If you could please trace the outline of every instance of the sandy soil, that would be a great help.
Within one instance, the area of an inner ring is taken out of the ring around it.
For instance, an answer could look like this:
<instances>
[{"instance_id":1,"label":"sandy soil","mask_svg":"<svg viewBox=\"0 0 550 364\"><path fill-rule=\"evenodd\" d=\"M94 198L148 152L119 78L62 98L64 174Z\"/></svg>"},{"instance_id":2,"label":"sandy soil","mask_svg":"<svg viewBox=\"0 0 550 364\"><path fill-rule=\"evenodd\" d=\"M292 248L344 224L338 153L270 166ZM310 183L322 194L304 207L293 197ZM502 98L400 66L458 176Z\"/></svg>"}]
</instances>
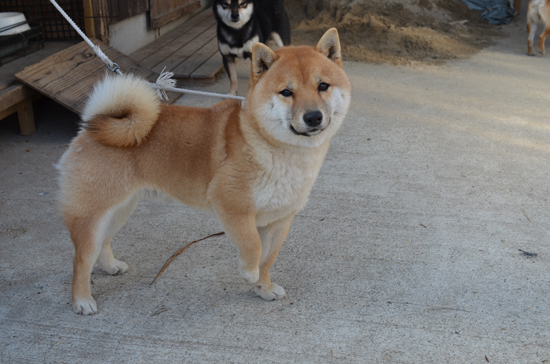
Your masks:
<instances>
[{"instance_id":1,"label":"sandy soil","mask_svg":"<svg viewBox=\"0 0 550 364\"><path fill-rule=\"evenodd\" d=\"M364 61L376 63L407 64L416 62L429 63L440 63L445 60L456 58L466 58L492 43L491 38L501 35L501 29L485 22L479 17L479 13L468 9L466 5L459 0L389 0L384 1L368 0L286 0L285 5L289 14L292 30L292 43L296 45L314 45L327 28L336 27L339 31L346 60Z\"/></svg>"}]
</instances>

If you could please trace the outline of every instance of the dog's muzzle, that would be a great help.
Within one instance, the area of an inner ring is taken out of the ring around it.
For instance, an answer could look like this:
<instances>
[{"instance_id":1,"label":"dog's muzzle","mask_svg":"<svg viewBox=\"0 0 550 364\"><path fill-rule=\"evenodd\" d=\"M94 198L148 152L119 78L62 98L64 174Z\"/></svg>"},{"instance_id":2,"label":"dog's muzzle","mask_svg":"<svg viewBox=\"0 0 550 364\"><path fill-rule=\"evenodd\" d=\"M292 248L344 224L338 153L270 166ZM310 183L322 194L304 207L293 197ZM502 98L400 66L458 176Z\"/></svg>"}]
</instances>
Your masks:
<instances>
[{"instance_id":1,"label":"dog's muzzle","mask_svg":"<svg viewBox=\"0 0 550 364\"><path fill-rule=\"evenodd\" d=\"M330 120L325 127L322 126L323 122L323 116L322 112L318 110L313 111L305 112L302 118L304 123L306 127L306 130L302 132L297 131L291 124L290 129L294 134L308 137L317 135L321 133L330 124Z\"/></svg>"}]
</instances>

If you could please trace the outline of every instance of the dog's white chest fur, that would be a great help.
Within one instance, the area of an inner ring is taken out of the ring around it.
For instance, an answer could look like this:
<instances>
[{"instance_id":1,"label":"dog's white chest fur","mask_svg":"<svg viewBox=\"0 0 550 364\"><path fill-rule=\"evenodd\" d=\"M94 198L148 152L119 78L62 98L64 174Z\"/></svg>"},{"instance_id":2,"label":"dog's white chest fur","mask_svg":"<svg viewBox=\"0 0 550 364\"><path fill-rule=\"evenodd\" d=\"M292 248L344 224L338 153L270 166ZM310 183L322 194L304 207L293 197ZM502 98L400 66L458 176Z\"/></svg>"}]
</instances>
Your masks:
<instances>
[{"instance_id":1,"label":"dog's white chest fur","mask_svg":"<svg viewBox=\"0 0 550 364\"><path fill-rule=\"evenodd\" d=\"M242 48L238 48L232 47L224 43L219 42L219 48L220 52L224 55L233 55L242 58L244 57L244 53L251 53L252 51L252 47L254 44L259 42L259 38L258 36L254 36L249 40L245 43L244 43Z\"/></svg>"},{"instance_id":2,"label":"dog's white chest fur","mask_svg":"<svg viewBox=\"0 0 550 364\"><path fill-rule=\"evenodd\" d=\"M277 151L272 153L262 153L260 159L261 168L253 193L255 203L258 213L256 219L257 226L264 226L300 210L305 206L308 196L320 169L325 153L308 153L302 154L291 151L281 152Z\"/></svg>"}]
</instances>

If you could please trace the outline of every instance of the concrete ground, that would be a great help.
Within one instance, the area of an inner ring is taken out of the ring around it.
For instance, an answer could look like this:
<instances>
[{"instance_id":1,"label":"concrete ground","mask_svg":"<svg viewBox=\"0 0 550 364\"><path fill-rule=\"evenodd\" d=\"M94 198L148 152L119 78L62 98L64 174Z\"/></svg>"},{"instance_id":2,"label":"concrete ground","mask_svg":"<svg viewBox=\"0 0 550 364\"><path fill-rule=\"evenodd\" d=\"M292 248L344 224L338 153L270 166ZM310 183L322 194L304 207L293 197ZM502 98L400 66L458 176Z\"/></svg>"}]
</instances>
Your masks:
<instances>
[{"instance_id":1,"label":"concrete ground","mask_svg":"<svg viewBox=\"0 0 550 364\"><path fill-rule=\"evenodd\" d=\"M99 314L88 317L74 315L70 302L73 246L56 207L56 163L77 131L77 116L46 100L36 102L37 134L20 137L15 117L0 122L0 363L259 363L550 363L550 221L548 216L550 181L550 93L548 80L549 56L527 57L524 22L517 22L504 28L509 35L470 59L450 62L442 66L397 66L345 63L354 87L354 100L344 126L336 137L305 209L297 216L272 272L273 280L286 288L288 298L274 302L263 301L238 277L236 248L223 236L195 244L176 259L151 287L151 282L167 258L189 241L220 231L218 223L179 204L143 201L113 242L116 256L131 265L127 274L112 277L95 268L93 275L93 294L99 305ZM183 96L178 103L207 106L216 100ZM229 86L225 77L207 90L227 92ZM246 91L247 63L240 64L241 92Z\"/></svg>"}]
</instances>

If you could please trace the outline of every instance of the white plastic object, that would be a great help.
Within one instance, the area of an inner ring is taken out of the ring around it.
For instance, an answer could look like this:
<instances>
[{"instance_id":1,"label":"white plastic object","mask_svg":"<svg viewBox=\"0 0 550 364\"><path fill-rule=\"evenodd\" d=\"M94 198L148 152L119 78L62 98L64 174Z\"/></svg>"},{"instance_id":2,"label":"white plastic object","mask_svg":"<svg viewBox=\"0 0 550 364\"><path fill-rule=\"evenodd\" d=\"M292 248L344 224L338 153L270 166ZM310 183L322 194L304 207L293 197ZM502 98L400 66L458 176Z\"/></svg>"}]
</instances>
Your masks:
<instances>
[{"instance_id":1,"label":"white plastic object","mask_svg":"<svg viewBox=\"0 0 550 364\"><path fill-rule=\"evenodd\" d=\"M0 12L0 29L12 26L16 24L21 23L27 21L23 13L15 12ZM19 26L0 32L0 36L3 36L17 34L31 29L27 23L26 23Z\"/></svg>"}]
</instances>

